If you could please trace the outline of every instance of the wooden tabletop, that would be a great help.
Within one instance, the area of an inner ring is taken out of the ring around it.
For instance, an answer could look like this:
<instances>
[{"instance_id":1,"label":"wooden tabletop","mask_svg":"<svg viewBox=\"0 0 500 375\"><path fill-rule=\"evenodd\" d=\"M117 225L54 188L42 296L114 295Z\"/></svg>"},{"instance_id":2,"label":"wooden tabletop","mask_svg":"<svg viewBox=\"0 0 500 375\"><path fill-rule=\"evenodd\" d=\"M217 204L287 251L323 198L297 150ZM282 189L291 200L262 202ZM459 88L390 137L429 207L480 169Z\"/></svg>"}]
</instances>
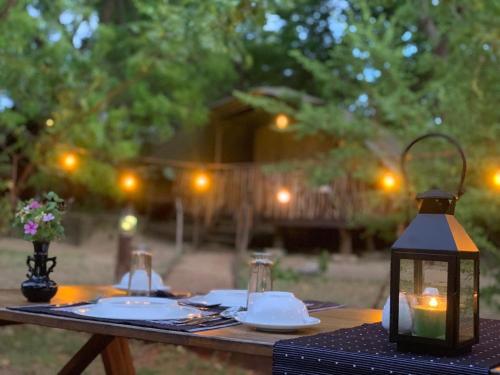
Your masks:
<instances>
[{"instance_id":1,"label":"wooden tabletop","mask_svg":"<svg viewBox=\"0 0 500 375\"><path fill-rule=\"evenodd\" d=\"M164 343L190 346L202 348L271 357L273 344L278 340L332 331L343 328L349 328L365 323L377 322L381 320L381 310L344 308L327 310L310 314L321 319L320 325L290 334L284 334L260 332L242 325L193 333L160 330L152 328L136 327L120 324L115 324L62 317L28 313L18 311L6 310L6 306L14 306L29 305L18 290L0 289L0 325L22 323L58 328L95 334L99 334ZM74 286L68 285L59 287L59 291L50 303L63 304L88 300L101 296L123 295L125 293L108 286ZM497 368L493 373L500 373Z\"/></svg>"},{"instance_id":2,"label":"wooden tabletop","mask_svg":"<svg viewBox=\"0 0 500 375\"><path fill-rule=\"evenodd\" d=\"M15 323L22 323L85 332L93 334L97 333L129 338L173 344L192 346L232 352L244 353L265 356L272 356L272 346L278 340L329 331L356 326L368 322L376 322L381 320L381 311L377 310L347 309L349 308L327 310L311 314L321 319L320 325L290 334L284 334L260 332L242 325L193 333L160 330L152 328L135 327L121 324L115 324L62 317L29 313L4 309L8 306L14 306L29 305L21 294L19 290L0 289L0 325ZM63 304L88 300L101 296L123 295L125 293L108 286L60 286L57 294L50 302L54 304Z\"/></svg>"}]
</instances>

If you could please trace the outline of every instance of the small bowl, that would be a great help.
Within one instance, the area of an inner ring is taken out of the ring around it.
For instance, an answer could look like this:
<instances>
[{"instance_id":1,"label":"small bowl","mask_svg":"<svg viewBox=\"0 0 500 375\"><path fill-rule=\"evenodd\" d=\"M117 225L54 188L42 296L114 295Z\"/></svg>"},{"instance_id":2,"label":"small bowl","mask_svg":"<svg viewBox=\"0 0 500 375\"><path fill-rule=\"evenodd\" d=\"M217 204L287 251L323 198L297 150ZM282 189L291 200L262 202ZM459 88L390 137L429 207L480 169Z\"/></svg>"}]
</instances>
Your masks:
<instances>
[{"instance_id":1,"label":"small bowl","mask_svg":"<svg viewBox=\"0 0 500 375\"><path fill-rule=\"evenodd\" d=\"M306 305L300 300L295 297L293 293L287 292L278 292L270 291L272 292L252 293L249 299L249 303L246 318L248 321L284 324L293 324L304 323L308 321L309 317L308 311Z\"/></svg>"},{"instance_id":2,"label":"small bowl","mask_svg":"<svg viewBox=\"0 0 500 375\"><path fill-rule=\"evenodd\" d=\"M148 291L148 279L146 271L142 270L137 270L134 274L132 281L131 290L134 291ZM151 278L151 290L154 291L160 290L161 291L170 289L164 285L161 277L157 272L152 271ZM128 289L129 274L128 272L123 275L119 284L115 285L116 288L126 290Z\"/></svg>"}]
</instances>

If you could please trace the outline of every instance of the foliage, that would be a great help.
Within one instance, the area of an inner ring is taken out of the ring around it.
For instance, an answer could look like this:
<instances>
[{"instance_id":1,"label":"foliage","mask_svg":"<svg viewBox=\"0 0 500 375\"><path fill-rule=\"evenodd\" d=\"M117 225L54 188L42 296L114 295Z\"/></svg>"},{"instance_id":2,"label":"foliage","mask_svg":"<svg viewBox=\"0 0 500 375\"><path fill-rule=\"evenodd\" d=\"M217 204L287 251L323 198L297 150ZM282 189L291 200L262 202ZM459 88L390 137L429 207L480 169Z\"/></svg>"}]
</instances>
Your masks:
<instances>
[{"instance_id":1,"label":"foliage","mask_svg":"<svg viewBox=\"0 0 500 375\"><path fill-rule=\"evenodd\" d=\"M314 90L325 103L319 107L306 103L291 106L276 100L239 94L245 101L273 112L285 112L295 117L294 130L298 136L316 134L340 139L338 147L322 157L327 163L318 163L318 170L311 169L311 177L321 183L346 173L366 183L375 181L380 169L389 162L396 164L398 160L381 160L373 157L373 151L366 146L368 141L384 138L387 132L402 145L418 135L432 131L440 131L455 136L464 147L469 160L468 189L481 204L469 206L467 194L459 205L459 212L471 209L478 214L488 199L493 208L499 203L486 178L494 165L499 165L499 150L496 140L500 134L499 111L495 104L499 99L497 70L498 50L496 20L500 12L500 6L483 0L470 1L465 4L459 1L435 2L403 2L358 0L347 3L339 2L330 21L338 26L331 28L328 41L316 47L293 48L296 42L304 46L308 41L300 42L300 34L290 36L290 25L316 36L317 22L307 18L306 14L315 15L319 21L325 6L324 2L301 2L307 9L307 13L294 17L295 21L274 32L276 38L255 38L262 48L272 49L274 43L286 41L289 55L311 74L314 80ZM409 169L413 191L420 191L435 185L451 191L455 191L460 168L455 151L442 142L430 142L416 148ZM498 232L500 227L490 221L481 223ZM395 211L406 210L406 203L395 206ZM292 10L285 8L284 12L298 13L300 6ZM381 196L374 193L373 202L380 201ZM463 216L479 218L476 214L468 213ZM334 38L334 30L344 30ZM400 198L407 201L407 195L402 194Z\"/></svg>"},{"instance_id":2,"label":"foliage","mask_svg":"<svg viewBox=\"0 0 500 375\"><path fill-rule=\"evenodd\" d=\"M121 196L116 183L121 163L133 158L147 146L166 139L180 126L198 126L206 120L209 102L229 91L239 65L245 65L245 55L235 29L243 19L253 19L257 24L263 10L249 1L222 0L215 2L198 2L190 0L154 2L139 0L112 1L24 0L7 3L0 17L0 176L8 183L0 188L14 203L20 193L30 185L39 189L54 185L63 178L71 180L75 186L80 186L92 193L114 197ZM59 167L60 154L68 150L77 153L80 160L78 169L69 175ZM261 1L266 7L269 1Z\"/></svg>"},{"instance_id":3,"label":"foliage","mask_svg":"<svg viewBox=\"0 0 500 375\"><path fill-rule=\"evenodd\" d=\"M64 234L64 228L61 221L64 210L64 200L53 192L45 194L43 200L33 199L23 202L18 203L17 211L15 215L13 224L16 229L21 233L23 238L28 241L44 241L49 242L61 238Z\"/></svg>"},{"instance_id":4,"label":"foliage","mask_svg":"<svg viewBox=\"0 0 500 375\"><path fill-rule=\"evenodd\" d=\"M319 271L321 274L325 274L328 270L330 261L331 260L331 256L328 250L324 249L323 249L319 255L318 258L318 267Z\"/></svg>"},{"instance_id":5,"label":"foliage","mask_svg":"<svg viewBox=\"0 0 500 375\"><path fill-rule=\"evenodd\" d=\"M276 281L290 281L288 282L298 281L300 278L300 276L297 271L296 271L291 268L284 268L281 263L280 259L276 259L274 262L272 270L272 279Z\"/></svg>"},{"instance_id":6,"label":"foliage","mask_svg":"<svg viewBox=\"0 0 500 375\"><path fill-rule=\"evenodd\" d=\"M466 183L466 193L457 205L457 216L478 244L495 261L489 265L500 284L500 222L494 219L500 209L499 191L491 183L493 173L500 165L500 150L497 142L500 137L500 112L497 104L500 99L498 66L499 54L499 30L497 22L500 12L500 3L485 0L463 1L420 1L354 0L347 2L331 2L336 9L329 20L332 26L329 40L313 47L314 38L301 41L299 29L307 35L316 35L326 2L300 2L301 6L307 5L307 12L290 20L284 17L287 26L274 31L274 38L264 34L254 39L261 49L273 50L279 42L281 51L285 50L312 78L311 91L324 100L324 105L316 106L306 103L296 106L279 107L271 100L240 95L246 101L275 112L283 110L295 118L294 130L298 136L313 134L340 139L338 147L322 157L325 162L310 170L311 179L320 182L343 174L374 186L379 171L398 164L398 160L390 157L374 157L373 148L367 148L367 142L384 138L384 132L396 138L400 146L392 151L396 157L404 145L419 135L429 132L442 132L457 138L465 150L469 165ZM461 166L455 150L444 142L429 140L415 147L408 162L411 196L435 186L455 193ZM399 192L384 196L382 192L373 191L368 198L374 210L355 214L351 226L365 225L370 232L384 232L394 239L397 225L413 217L415 210L402 186ZM378 204L391 204L393 214L380 219L375 213ZM380 144L377 151L389 148ZM295 27L296 33L290 33L290 26ZM338 37L333 39L334 32L340 30ZM310 47L318 53L309 53Z\"/></svg>"}]
</instances>

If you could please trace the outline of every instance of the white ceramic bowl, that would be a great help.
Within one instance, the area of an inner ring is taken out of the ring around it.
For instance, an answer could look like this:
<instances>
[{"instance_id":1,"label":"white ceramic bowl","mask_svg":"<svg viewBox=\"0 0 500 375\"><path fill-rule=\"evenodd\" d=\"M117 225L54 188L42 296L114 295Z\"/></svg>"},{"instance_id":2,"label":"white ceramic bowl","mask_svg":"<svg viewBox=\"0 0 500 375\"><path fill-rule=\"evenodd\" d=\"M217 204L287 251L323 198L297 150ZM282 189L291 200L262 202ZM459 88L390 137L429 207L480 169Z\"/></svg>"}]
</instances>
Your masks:
<instances>
[{"instance_id":1,"label":"white ceramic bowl","mask_svg":"<svg viewBox=\"0 0 500 375\"><path fill-rule=\"evenodd\" d=\"M137 270L134 274L131 287L132 291L147 291L148 287L148 280L146 271L142 270ZM166 291L170 289L162 283L163 281L160 275L154 271L152 271L151 280L151 291ZM113 287L123 290L128 290L129 274L128 272L124 274L119 284L117 284Z\"/></svg>"},{"instance_id":2,"label":"white ceramic bowl","mask_svg":"<svg viewBox=\"0 0 500 375\"><path fill-rule=\"evenodd\" d=\"M254 293L250 296L248 310L245 318L248 321L257 323L262 322L270 324L294 324L305 323L309 321L309 316L306 305L300 300L295 297L293 293L285 292L281 292L269 291L271 292Z\"/></svg>"}]
</instances>

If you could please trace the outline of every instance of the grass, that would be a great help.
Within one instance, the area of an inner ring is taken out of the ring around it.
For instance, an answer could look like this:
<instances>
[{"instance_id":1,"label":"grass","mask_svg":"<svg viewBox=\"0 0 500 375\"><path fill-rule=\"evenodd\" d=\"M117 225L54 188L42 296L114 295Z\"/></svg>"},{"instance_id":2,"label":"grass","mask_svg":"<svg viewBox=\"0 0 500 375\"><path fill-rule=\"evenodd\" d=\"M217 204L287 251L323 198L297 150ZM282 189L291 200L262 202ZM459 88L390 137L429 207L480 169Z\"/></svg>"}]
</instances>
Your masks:
<instances>
[{"instance_id":1,"label":"grass","mask_svg":"<svg viewBox=\"0 0 500 375\"><path fill-rule=\"evenodd\" d=\"M0 374L5 375L54 375L84 343L88 338L88 334L31 326L8 326L0 328ZM230 358L223 359L217 357L202 359L196 354L181 347L131 341L131 350L138 375L182 374L219 375L231 375L248 374L249 371L237 368L229 362ZM99 375L104 374L103 366L100 361L94 361L83 374L90 375Z\"/></svg>"}]
</instances>

